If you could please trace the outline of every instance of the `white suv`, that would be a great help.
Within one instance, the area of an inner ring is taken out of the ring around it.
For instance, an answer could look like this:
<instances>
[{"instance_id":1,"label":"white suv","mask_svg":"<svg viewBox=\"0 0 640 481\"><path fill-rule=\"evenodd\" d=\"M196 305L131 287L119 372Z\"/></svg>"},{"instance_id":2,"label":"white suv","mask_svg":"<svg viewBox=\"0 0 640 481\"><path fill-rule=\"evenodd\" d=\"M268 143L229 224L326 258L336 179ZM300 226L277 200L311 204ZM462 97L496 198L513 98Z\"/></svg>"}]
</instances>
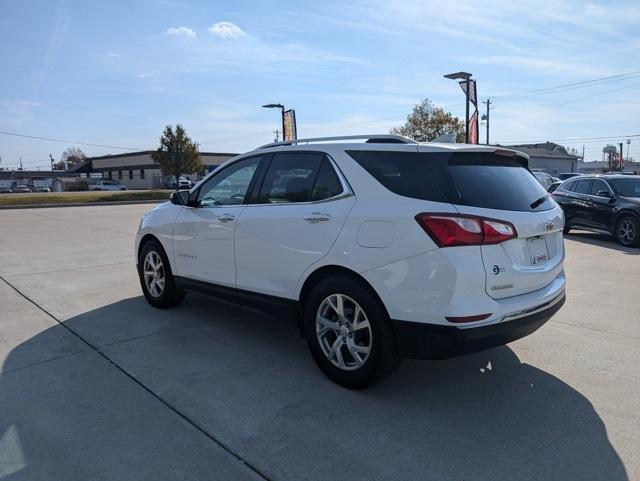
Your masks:
<instances>
[{"instance_id":1,"label":"white suv","mask_svg":"<svg viewBox=\"0 0 640 481\"><path fill-rule=\"evenodd\" d=\"M275 317L289 319L299 326L320 369L332 380L346 387L361 388L387 377L403 358L440 359L498 346L530 334L547 321L565 302L563 212L527 168L526 154L490 146L454 144L418 144L401 136L384 136L340 137L269 144L226 162L191 190L172 193L171 201L158 206L143 216L136 239L136 256L142 289L147 300L155 307L171 307L183 300L185 291L200 291L262 311Z\"/></svg>"}]
</instances>

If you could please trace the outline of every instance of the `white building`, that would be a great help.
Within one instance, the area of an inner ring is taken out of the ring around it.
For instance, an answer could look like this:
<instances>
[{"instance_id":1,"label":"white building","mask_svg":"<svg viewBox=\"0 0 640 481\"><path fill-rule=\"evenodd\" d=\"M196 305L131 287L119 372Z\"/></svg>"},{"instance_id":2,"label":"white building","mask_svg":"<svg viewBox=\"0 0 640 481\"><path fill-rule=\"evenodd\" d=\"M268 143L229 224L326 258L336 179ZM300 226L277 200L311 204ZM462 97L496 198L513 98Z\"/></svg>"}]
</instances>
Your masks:
<instances>
[{"instance_id":1,"label":"white building","mask_svg":"<svg viewBox=\"0 0 640 481\"><path fill-rule=\"evenodd\" d=\"M91 162L90 172L95 173L101 173L103 178L113 180L125 186L129 189L139 189L166 188L168 179L162 173L158 164L153 161L151 155L154 151L133 152L121 154L107 155L87 158L85 164ZM204 168L201 172L195 172L187 175L194 181L212 170L237 154L231 153L222 153L200 152L201 157Z\"/></svg>"}]
</instances>

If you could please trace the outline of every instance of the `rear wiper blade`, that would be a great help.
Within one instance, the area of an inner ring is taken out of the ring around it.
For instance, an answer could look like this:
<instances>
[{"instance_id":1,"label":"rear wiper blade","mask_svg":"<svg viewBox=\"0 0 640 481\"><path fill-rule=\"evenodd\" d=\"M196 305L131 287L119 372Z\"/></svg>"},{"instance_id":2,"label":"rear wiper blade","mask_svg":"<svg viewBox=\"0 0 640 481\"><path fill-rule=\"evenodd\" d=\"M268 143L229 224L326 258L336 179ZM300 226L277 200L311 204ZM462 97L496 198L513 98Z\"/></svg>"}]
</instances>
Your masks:
<instances>
[{"instance_id":1,"label":"rear wiper blade","mask_svg":"<svg viewBox=\"0 0 640 481\"><path fill-rule=\"evenodd\" d=\"M549 194L546 194L529 205L531 209L534 209L542 204L549 196Z\"/></svg>"}]
</instances>

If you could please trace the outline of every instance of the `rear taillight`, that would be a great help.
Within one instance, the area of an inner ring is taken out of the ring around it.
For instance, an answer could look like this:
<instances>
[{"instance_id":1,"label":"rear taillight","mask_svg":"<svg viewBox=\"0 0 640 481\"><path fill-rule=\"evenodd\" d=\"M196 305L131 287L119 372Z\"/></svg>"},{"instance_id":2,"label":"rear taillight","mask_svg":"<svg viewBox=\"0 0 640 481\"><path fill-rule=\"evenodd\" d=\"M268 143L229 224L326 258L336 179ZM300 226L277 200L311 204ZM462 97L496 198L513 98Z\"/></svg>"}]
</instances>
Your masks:
<instances>
[{"instance_id":1,"label":"rear taillight","mask_svg":"<svg viewBox=\"0 0 640 481\"><path fill-rule=\"evenodd\" d=\"M415 217L420 225L439 247L444 247L497 244L516 237L517 233L513 225L509 222L475 216L459 214L448 214L422 213Z\"/></svg>"}]
</instances>

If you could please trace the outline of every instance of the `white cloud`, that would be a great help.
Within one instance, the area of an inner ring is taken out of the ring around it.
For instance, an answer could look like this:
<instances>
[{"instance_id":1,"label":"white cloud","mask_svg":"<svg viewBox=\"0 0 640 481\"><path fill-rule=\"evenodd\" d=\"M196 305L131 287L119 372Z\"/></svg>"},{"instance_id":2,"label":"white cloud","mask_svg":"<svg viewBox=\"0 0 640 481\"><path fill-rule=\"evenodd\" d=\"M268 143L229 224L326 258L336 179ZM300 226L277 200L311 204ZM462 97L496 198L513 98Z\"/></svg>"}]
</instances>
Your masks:
<instances>
[{"instance_id":1,"label":"white cloud","mask_svg":"<svg viewBox=\"0 0 640 481\"><path fill-rule=\"evenodd\" d=\"M110 52L109 51L108 56L114 58L118 58L122 56L118 53L114 52Z\"/></svg>"},{"instance_id":2,"label":"white cloud","mask_svg":"<svg viewBox=\"0 0 640 481\"><path fill-rule=\"evenodd\" d=\"M190 38L194 38L197 36L194 30L190 28L182 26L177 27L172 27L168 28L164 34L174 36L184 36Z\"/></svg>"},{"instance_id":3,"label":"white cloud","mask_svg":"<svg viewBox=\"0 0 640 481\"><path fill-rule=\"evenodd\" d=\"M146 73L139 73L137 76L137 78L144 80L153 80L155 79L155 75L154 74Z\"/></svg>"},{"instance_id":4,"label":"white cloud","mask_svg":"<svg viewBox=\"0 0 640 481\"><path fill-rule=\"evenodd\" d=\"M240 27L235 24L231 22L223 21L219 21L221 22L214 23L208 30L213 34L222 38L238 38L246 36L246 34Z\"/></svg>"}]
</instances>

